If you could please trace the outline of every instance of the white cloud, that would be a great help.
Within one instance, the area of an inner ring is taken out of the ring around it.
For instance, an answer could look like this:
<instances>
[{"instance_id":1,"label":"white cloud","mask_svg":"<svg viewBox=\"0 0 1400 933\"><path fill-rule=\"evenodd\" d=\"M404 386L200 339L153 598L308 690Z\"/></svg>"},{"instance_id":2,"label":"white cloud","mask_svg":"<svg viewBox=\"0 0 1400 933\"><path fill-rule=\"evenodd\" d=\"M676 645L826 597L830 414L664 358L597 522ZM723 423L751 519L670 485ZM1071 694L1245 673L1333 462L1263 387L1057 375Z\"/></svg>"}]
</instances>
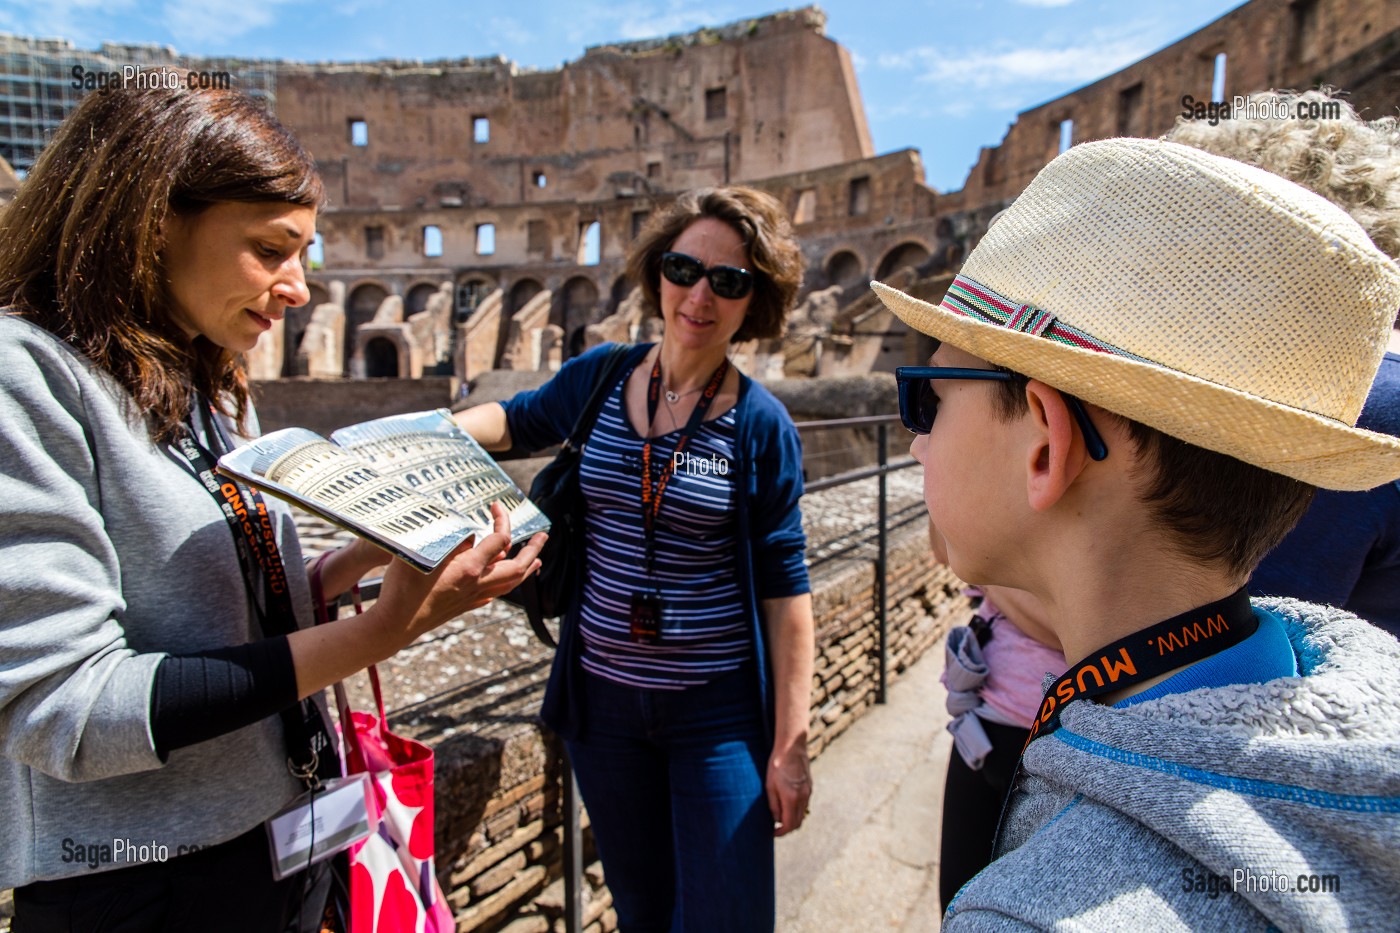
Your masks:
<instances>
[{"instance_id":1,"label":"white cloud","mask_svg":"<svg viewBox=\"0 0 1400 933\"><path fill-rule=\"evenodd\" d=\"M591 44L615 40L627 41L656 38L692 31L703 26L718 26L743 17L731 7L694 0L668 0L664 2L638 2L589 4L577 7L573 25L566 27L570 40Z\"/></svg>"},{"instance_id":2,"label":"white cloud","mask_svg":"<svg viewBox=\"0 0 1400 933\"><path fill-rule=\"evenodd\" d=\"M939 109L940 114L956 118L965 118L984 109L984 105L968 97L948 99Z\"/></svg>"},{"instance_id":3,"label":"white cloud","mask_svg":"<svg viewBox=\"0 0 1400 933\"><path fill-rule=\"evenodd\" d=\"M918 79L925 82L960 83L983 88L1035 82L1078 83L1089 81L1117 70L1144 56L1150 49L1130 42L1051 49L1023 48L994 53L976 52L959 57L945 57L936 54L923 59L924 71Z\"/></svg>"},{"instance_id":4,"label":"white cloud","mask_svg":"<svg viewBox=\"0 0 1400 933\"><path fill-rule=\"evenodd\" d=\"M80 47L94 47L106 37L99 33L109 14L132 9L137 5L134 0L48 0L47 2L30 4L23 8L0 11L0 21L6 30L21 35L49 38L67 38Z\"/></svg>"},{"instance_id":5,"label":"white cloud","mask_svg":"<svg viewBox=\"0 0 1400 933\"><path fill-rule=\"evenodd\" d=\"M619 34L623 39L634 40L663 37L696 29L702 26L717 25L729 21L732 17L702 3L687 3L674 0L663 9L656 9L646 4L633 4L625 8L624 15L618 18Z\"/></svg>"},{"instance_id":6,"label":"white cloud","mask_svg":"<svg viewBox=\"0 0 1400 933\"><path fill-rule=\"evenodd\" d=\"M980 91L1021 88L1030 93L1042 92L1045 84L1068 88L1092 81L1118 70L1144 57L1162 44L1155 30L1138 26L1079 37L1067 43L1017 47L1007 44L963 52L946 46L930 46L882 54L877 59L878 65L885 70L917 72L916 81L935 84L941 88Z\"/></svg>"},{"instance_id":7,"label":"white cloud","mask_svg":"<svg viewBox=\"0 0 1400 933\"><path fill-rule=\"evenodd\" d=\"M926 93L895 103L882 105L868 101L866 107L868 120L873 124L909 123L935 120L942 117L963 118L979 113L1005 111L1009 115L1024 107L1026 101L1012 94L994 92L977 96L967 94L953 95L937 95Z\"/></svg>"},{"instance_id":8,"label":"white cloud","mask_svg":"<svg viewBox=\"0 0 1400 933\"><path fill-rule=\"evenodd\" d=\"M230 41L256 29L270 25L278 20L278 7L293 0L185 0L166 0L161 10L166 27L177 44L217 46L228 45Z\"/></svg>"},{"instance_id":9,"label":"white cloud","mask_svg":"<svg viewBox=\"0 0 1400 933\"><path fill-rule=\"evenodd\" d=\"M490 44L496 47L502 47L512 45L525 45L535 39L535 34L513 18L497 16L490 19L484 32L491 38Z\"/></svg>"},{"instance_id":10,"label":"white cloud","mask_svg":"<svg viewBox=\"0 0 1400 933\"><path fill-rule=\"evenodd\" d=\"M1072 4L1076 0L1013 0L1020 5L1033 7L1050 8L1062 7Z\"/></svg>"},{"instance_id":11,"label":"white cloud","mask_svg":"<svg viewBox=\"0 0 1400 933\"><path fill-rule=\"evenodd\" d=\"M931 53L935 50L929 47L899 52L882 52L876 58L877 65L882 69L899 71L910 70L915 68L923 55Z\"/></svg>"},{"instance_id":12,"label":"white cloud","mask_svg":"<svg viewBox=\"0 0 1400 933\"><path fill-rule=\"evenodd\" d=\"M332 5L332 12L339 16L350 18L358 15L368 10L383 8L385 4L384 0L340 0Z\"/></svg>"}]
</instances>

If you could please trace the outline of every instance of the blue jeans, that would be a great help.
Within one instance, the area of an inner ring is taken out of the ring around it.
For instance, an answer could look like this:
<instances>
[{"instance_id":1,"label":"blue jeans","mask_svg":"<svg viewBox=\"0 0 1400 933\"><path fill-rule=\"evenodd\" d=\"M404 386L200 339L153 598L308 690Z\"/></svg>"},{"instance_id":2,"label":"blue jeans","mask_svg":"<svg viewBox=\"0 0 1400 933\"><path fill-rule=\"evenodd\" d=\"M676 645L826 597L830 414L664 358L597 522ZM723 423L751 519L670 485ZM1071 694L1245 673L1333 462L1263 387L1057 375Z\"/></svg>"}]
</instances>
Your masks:
<instances>
[{"instance_id":1,"label":"blue jeans","mask_svg":"<svg viewBox=\"0 0 1400 933\"><path fill-rule=\"evenodd\" d=\"M568 748L618 915L621 933L771 933L775 924L773 820L764 787L768 750L754 671L746 666L704 685L680 691L651 690L624 686L581 671L587 728Z\"/></svg>"}]
</instances>

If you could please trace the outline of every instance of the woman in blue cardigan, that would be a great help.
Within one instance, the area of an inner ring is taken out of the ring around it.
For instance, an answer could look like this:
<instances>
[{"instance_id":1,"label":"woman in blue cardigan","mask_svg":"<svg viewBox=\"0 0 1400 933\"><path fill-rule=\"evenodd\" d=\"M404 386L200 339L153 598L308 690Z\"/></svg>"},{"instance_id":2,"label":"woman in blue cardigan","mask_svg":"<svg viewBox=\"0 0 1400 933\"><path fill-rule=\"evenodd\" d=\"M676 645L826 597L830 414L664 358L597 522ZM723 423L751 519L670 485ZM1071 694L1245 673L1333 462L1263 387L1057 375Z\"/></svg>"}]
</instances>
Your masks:
<instances>
[{"instance_id":1,"label":"woman in blue cardigan","mask_svg":"<svg viewBox=\"0 0 1400 933\"><path fill-rule=\"evenodd\" d=\"M799 506L802 484L800 440L788 414L771 394L729 364L728 349L735 342L778 336L800 286L804 261L782 208L772 197L752 189L731 187L689 192L653 219L634 245L627 269L666 326L661 343L633 347L615 378L583 453L580 484L587 503L585 571L574 606L564 622L542 716L566 740L623 931L771 931L774 923L773 839L801 826L812 787L806 749L813 660L813 622ZM488 449L538 450L567 438L605 368L606 350L599 348L570 361L544 387L458 414L459 422Z\"/></svg>"}]
</instances>

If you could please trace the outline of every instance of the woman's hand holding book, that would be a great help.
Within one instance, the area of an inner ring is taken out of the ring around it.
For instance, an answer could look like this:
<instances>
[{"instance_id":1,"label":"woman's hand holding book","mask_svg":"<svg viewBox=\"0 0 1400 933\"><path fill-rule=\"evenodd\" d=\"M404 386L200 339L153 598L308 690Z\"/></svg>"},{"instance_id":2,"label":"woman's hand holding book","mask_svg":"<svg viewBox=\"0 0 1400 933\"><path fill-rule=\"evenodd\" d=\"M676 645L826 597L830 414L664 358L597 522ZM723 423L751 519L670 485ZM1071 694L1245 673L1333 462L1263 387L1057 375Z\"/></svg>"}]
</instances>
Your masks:
<instances>
[{"instance_id":1,"label":"woman's hand holding book","mask_svg":"<svg viewBox=\"0 0 1400 933\"><path fill-rule=\"evenodd\" d=\"M499 503L492 504L494 531L477 541L468 540L431 573L424 573L398 558L391 561L386 569L379 599L360 614L288 635L296 669L299 696L304 697L389 657L425 633L512 590L540 567L538 556L547 535L535 534L514 557L506 557L512 537L508 513Z\"/></svg>"}]
</instances>

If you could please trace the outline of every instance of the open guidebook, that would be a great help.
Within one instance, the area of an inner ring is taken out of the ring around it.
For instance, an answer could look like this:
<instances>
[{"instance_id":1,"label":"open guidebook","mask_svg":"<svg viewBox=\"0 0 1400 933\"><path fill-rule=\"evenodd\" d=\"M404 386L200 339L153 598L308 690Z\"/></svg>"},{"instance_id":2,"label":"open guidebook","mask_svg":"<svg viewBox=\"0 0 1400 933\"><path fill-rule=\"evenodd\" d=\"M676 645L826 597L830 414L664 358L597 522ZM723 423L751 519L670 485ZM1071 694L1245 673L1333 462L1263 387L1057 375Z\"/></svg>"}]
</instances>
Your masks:
<instances>
[{"instance_id":1,"label":"open guidebook","mask_svg":"<svg viewBox=\"0 0 1400 933\"><path fill-rule=\"evenodd\" d=\"M485 451L454 422L446 409L374 419L335 431L328 440L302 427L274 431L219 458L218 469L261 490L292 502L337 525L374 542L425 571L433 569L467 538L492 531L491 502L500 501L509 512L514 544L549 528L550 523Z\"/></svg>"}]
</instances>

